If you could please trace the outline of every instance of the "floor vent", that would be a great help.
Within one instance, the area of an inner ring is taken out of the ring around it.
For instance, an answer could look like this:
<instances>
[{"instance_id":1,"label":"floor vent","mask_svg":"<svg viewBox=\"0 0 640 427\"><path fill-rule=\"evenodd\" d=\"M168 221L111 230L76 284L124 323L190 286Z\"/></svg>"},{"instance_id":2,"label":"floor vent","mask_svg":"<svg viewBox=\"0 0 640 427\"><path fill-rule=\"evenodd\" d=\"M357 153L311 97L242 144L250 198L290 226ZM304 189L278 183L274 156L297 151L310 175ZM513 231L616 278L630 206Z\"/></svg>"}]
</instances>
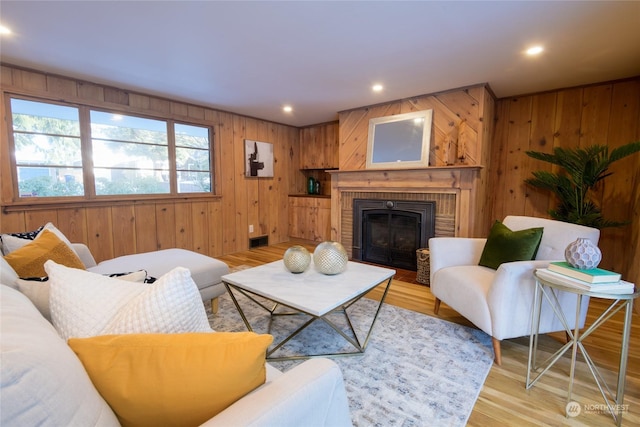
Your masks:
<instances>
[{"instance_id":1,"label":"floor vent","mask_svg":"<svg viewBox=\"0 0 640 427\"><path fill-rule=\"evenodd\" d=\"M249 241L249 247L250 249L263 246L268 246L268 236L259 236L261 237L250 238Z\"/></svg>"}]
</instances>

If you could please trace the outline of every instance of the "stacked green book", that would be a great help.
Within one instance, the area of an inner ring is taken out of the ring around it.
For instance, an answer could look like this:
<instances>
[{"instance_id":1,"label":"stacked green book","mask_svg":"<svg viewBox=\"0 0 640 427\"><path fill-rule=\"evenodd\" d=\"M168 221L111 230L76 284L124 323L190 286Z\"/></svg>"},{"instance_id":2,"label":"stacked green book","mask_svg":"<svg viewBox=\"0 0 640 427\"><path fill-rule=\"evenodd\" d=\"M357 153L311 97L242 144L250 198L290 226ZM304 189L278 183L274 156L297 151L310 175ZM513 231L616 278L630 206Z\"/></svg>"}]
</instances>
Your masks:
<instances>
[{"instance_id":1,"label":"stacked green book","mask_svg":"<svg viewBox=\"0 0 640 427\"><path fill-rule=\"evenodd\" d=\"M585 281L551 270L551 264L549 268L539 269L536 270L536 274L539 279L556 284L575 288L583 290L587 292L614 294L628 294L633 293L635 289L635 284L619 279L615 281L594 283Z\"/></svg>"},{"instance_id":2,"label":"stacked green book","mask_svg":"<svg viewBox=\"0 0 640 427\"><path fill-rule=\"evenodd\" d=\"M590 283L611 283L620 281L621 275L617 273L603 269L598 268L588 269L578 269L573 267L567 262L551 262L548 268L549 270Z\"/></svg>"},{"instance_id":3,"label":"stacked green book","mask_svg":"<svg viewBox=\"0 0 640 427\"><path fill-rule=\"evenodd\" d=\"M599 268L594 268L586 270L581 270L573 267L566 262L559 261L550 263L548 268L541 268L536 271L536 275L541 279L556 284L582 289L588 292L593 292L615 294L628 294L633 293L635 289L635 285L622 279L619 273Z\"/></svg>"}]
</instances>

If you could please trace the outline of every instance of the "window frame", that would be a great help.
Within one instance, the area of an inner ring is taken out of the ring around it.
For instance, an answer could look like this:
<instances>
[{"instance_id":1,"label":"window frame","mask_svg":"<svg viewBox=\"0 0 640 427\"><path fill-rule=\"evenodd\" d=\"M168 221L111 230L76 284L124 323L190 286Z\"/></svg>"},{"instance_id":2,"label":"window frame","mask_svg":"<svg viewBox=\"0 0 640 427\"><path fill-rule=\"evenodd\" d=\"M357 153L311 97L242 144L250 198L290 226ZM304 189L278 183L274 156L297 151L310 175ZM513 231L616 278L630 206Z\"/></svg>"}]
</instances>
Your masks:
<instances>
[{"instance_id":1,"label":"window frame","mask_svg":"<svg viewBox=\"0 0 640 427\"><path fill-rule=\"evenodd\" d=\"M108 202L115 201L157 200L194 199L208 199L221 197L217 194L218 172L215 166L215 127L211 123L195 120L187 120L135 111L126 108L120 109L98 105L32 96L25 94L6 92L4 102L7 130L6 136L8 141L10 172L7 176L11 178L11 205L38 205L59 204L64 205ZM14 137L13 118L11 99L17 99L48 104L77 108L79 113L80 131L80 146L82 162L82 174L84 182L84 195L74 196L20 197L18 174L18 167L15 155L16 146ZM169 175L169 193L161 193L96 195L94 166L92 160L93 150L90 115L92 110L112 114L118 114L146 119L156 120L165 122L167 128ZM209 158L210 191L202 192L178 192L178 177L176 153L175 126L177 124L204 128L208 130L209 146L208 150Z\"/></svg>"}]
</instances>

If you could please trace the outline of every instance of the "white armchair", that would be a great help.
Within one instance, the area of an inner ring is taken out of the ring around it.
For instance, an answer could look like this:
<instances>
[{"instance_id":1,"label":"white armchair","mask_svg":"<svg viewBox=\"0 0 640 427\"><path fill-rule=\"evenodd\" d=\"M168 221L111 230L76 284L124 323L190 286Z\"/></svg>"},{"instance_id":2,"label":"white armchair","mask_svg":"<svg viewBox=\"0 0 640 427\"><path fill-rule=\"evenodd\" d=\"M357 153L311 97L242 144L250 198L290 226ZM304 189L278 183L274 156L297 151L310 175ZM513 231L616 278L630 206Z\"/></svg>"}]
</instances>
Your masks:
<instances>
[{"instance_id":1,"label":"white armchair","mask_svg":"<svg viewBox=\"0 0 640 427\"><path fill-rule=\"evenodd\" d=\"M535 282L533 275L534 269L547 267L550 261L564 260L564 251L567 245L579 237L585 237L597 245L600 233L598 229L548 219L520 216L507 216L502 223L513 231L543 226L543 234L535 260L503 263L496 270L478 265L487 239L481 238L433 238L429 240L430 256L431 291L436 298L433 312L438 313L440 303L443 302L458 312L483 331L492 337L496 364L501 365L500 340L531 335L531 312L533 305ZM540 324L540 333L564 331L563 325L555 316L551 307L543 302ZM575 314L577 299L574 294L562 293L558 299L571 327ZM579 327L584 327L589 299L583 298Z\"/></svg>"}]
</instances>

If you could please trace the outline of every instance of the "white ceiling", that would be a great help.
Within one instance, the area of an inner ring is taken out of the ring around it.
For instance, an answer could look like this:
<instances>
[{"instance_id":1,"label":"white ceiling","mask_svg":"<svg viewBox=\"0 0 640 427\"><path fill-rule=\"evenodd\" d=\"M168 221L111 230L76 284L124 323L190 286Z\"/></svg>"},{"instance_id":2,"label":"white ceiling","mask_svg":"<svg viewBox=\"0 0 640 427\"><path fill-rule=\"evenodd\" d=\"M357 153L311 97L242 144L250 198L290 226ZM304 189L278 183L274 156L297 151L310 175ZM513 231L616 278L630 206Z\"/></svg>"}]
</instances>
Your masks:
<instances>
[{"instance_id":1,"label":"white ceiling","mask_svg":"<svg viewBox=\"0 0 640 427\"><path fill-rule=\"evenodd\" d=\"M640 75L640 1L524 1L512 2L414 1L410 2L364 1L247 2L243 1L0 1L0 23L13 29L13 34L0 40L0 55L3 62L138 91L295 126L301 126L336 120L338 111L486 82L499 98ZM523 51L536 42L545 46L545 52L538 58L524 57ZM382 93L371 93L372 83L384 84ZM285 103L295 108L289 115L281 110Z\"/></svg>"}]
</instances>

